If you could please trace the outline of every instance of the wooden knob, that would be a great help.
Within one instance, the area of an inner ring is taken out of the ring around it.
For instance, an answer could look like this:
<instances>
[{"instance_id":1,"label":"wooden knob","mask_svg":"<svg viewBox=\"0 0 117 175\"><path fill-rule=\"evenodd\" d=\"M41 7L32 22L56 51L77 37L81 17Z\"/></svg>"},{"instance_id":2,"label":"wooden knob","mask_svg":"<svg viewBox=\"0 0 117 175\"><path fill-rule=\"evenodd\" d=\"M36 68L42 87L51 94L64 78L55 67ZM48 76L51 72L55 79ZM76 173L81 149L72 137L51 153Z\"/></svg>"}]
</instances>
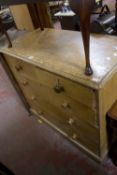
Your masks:
<instances>
[{"instance_id":1,"label":"wooden knob","mask_svg":"<svg viewBox=\"0 0 117 175\"><path fill-rule=\"evenodd\" d=\"M38 110L38 114L42 116L45 114L40 110Z\"/></svg>"},{"instance_id":2,"label":"wooden knob","mask_svg":"<svg viewBox=\"0 0 117 175\"><path fill-rule=\"evenodd\" d=\"M23 69L21 65L16 65L15 68L18 72L19 71Z\"/></svg>"},{"instance_id":3,"label":"wooden knob","mask_svg":"<svg viewBox=\"0 0 117 175\"><path fill-rule=\"evenodd\" d=\"M73 118L69 118L68 122L71 126L72 124L73 126L74 120Z\"/></svg>"},{"instance_id":4,"label":"wooden knob","mask_svg":"<svg viewBox=\"0 0 117 175\"><path fill-rule=\"evenodd\" d=\"M26 80L24 80L22 84L25 86L28 85L28 81Z\"/></svg>"},{"instance_id":5,"label":"wooden knob","mask_svg":"<svg viewBox=\"0 0 117 175\"><path fill-rule=\"evenodd\" d=\"M36 96L33 95L31 98L32 101L36 100Z\"/></svg>"},{"instance_id":6,"label":"wooden knob","mask_svg":"<svg viewBox=\"0 0 117 175\"><path fill-rule=\"evenodd\" d=\"M77 139L77 134L75 132L72 137L72 139L75 139L73 140Z\"/></svg>"},{"instance_id":7,"label":"wooden knob","mask_svg":"<svg viewBox=\"0 0 117 175\"><path fill-rule=\"evenodd\" d=\"M38 119L38 123L41 124L44 122L40 119Z\"/></svg>"},{"instance_id":8,"label":"wooden knob","mask_svg":"<svg viewBox=\"0 0 117 175\"><path fill-rule=\"evenodd\" d=\"M65 109L70 108L70 106L68 102L64 102L62 105L63 108Z\"/></svg>"}]
</instances>

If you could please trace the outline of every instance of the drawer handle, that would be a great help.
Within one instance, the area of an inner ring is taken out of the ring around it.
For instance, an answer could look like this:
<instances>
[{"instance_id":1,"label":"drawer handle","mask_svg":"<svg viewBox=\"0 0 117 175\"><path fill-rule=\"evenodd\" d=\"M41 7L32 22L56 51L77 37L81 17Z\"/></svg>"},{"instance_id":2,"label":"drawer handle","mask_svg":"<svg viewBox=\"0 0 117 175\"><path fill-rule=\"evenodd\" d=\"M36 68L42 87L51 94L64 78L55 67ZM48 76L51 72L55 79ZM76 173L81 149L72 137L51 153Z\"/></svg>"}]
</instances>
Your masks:
<instances>
[{"instance_id":1,"label":"drawer handle","mask_svg":"<svg viewBox=\"0 0 117 175\"><path fill-rule=\"evenodd\" d=\"M61 106L65 109L70 108L70 106L68 102L64 102Z\"/></svg>"},{"instance_id":2,"label":"drawer handle","mask_svg":"<svg viewBox=\"0 0 117 175\"><path fill-rule=\"evenodd\" d=\"M36 100L36 96L33 95L31 98L32 101Z\"/></svg>"},{"instance_id":3,"label":"drawer handle","mask_svg":"<svg viewBox=\"0 0 117 175\"><path fill-rule=\"evenodd\" d=\"M38 123L41 124L44 122L40 119L38 119Z\"/></svg>"},{"instance_id":4,"label":"drawer handle","mask_svg":"<svg viewBox=\"0 0 117 175\"><path fill-rule=\"evenodd\" d=\"M26 80L24 81L23 82L22 84L25 86L28 85L28 81Z\"/></svg>"},{"instance_id":5,"label":"drawer handle","mask_svg":"<svg viewBox=\"0 0 117 175\"><path fill-rule=\"evenodd\" d=\"M64 88L60 83L58 79L56 86L55 84L54 90L57 94L58 93L64 92Z\"/></svg>"},{"instance_id":6,"label":"drawer handle","mask_svg":"<svg viewBox=\"0 0 117 175\"><path fill-rule=\"evenodd\" d=\"M18 72L19 71L23 69L21 65L16 65L15 68Z\"/></svg>"},{"instance_id":7,"label":"drawer handle","mask_svg":"<svg viewBox=\"0 0 117 175\"><path fill-rule=\"evenodd\" d=\"M76 140L77 138L77 134L75 132L72 136L72 139Z\"/></svg>"},{"instance_id":8,"label":"drawer handle","mask_svg":"<svg viewBox=\"0 0 117 175\"><path fill-rule=\"evenodd\" d=\"M39 115L44 117L44 113L40 110L38 110L38 113Z\"/></svg>"},{"instance_id":9,"label":"drawer handle","mask_svg":"<svg viewBox=\"0 0 117 175\"><path fill-rule=\"evenodd\" d=\"M74 120L73 118L69 118L68 123L68 124L73 125L75 121Z\"/></svg>"}]
</instances>

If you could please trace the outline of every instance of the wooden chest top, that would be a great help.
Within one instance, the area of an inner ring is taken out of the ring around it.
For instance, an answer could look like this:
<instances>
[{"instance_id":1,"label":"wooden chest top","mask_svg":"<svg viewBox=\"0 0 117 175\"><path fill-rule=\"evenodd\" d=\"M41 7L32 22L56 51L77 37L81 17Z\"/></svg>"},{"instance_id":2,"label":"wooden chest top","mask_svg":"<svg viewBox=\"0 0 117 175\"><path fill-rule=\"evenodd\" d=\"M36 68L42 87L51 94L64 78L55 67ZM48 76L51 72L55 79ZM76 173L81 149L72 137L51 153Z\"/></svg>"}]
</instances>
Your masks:
<instances>
[{"instance_id":1,"label":"wooden chest top","mask_svg":"<svg viewBox=\"0 0 117 175\"><path fill-rule=\"evenodd\" d=\"M109 79L109 77L117 71L117 38L115 37L103 35L91 35L91 63L94 73L93 75L89 77L84 74L85 63L85 59L82 40L80 32L66 31L64 30L46 29L43 31L37 30L33 32L27 34L15 40L13 44L13 48L2 49L1 52L7 54L35 65L43 69L48 71L59 75L80 83L92 88L97 89L101 88L105 82Z\"/></svg>"}]
</instances>

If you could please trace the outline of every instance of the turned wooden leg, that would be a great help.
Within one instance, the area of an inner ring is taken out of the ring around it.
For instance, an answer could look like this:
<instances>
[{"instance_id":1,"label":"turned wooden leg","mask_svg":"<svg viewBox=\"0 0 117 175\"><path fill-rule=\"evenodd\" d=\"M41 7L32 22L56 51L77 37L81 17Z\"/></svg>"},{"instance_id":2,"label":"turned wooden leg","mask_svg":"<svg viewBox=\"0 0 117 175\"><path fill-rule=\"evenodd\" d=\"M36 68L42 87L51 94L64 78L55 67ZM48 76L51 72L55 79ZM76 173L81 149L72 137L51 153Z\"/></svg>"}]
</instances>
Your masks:
<instances>
[{"instance_id":1,"label":"turned wooden leg","mask_svg":"<svg viewBox=\"0 0 117 175\"><path fill-rule=\"evenodd\" d=\"M33 22L34 27L36 30L39 26L41 30L45 30L44 29L43 21L41 19L39 14L40 14L38 11L38 5L37 7L38 4L33 3L35 4L29 4L31 3L27 4L29 11L31 17Z\"/></svg>"},{"instance_id":2,"label":"turned wooden leg","mask_svg":"<svg viewBox=\"0 0 117 175\"><path fill-rule=\"evenodd\" d=\"M41 30L42 30L43 32L44 28L43 22L40 16L39 5L37 4L35 4L35 9L37 13L38 18L40 25Z\"/></svg>"},{"instance_id":3,"label":"turned wooden leg","mask_svg":"<svg viewBox=\"0 0 117 175\"><path fill-rule=\"evenodd\" d=\"M12 46L12 44L9 36L7 32L6 31L5 29L4 33L6 36L9 44L8 45L9 48L13 47Z\"/></svg>"},{"instance_id":4,"label":"turned wooden leg","mask_svg":"<svg viewBox=\"0 0 117 175\"><path fill-rule=\"evenodd\" d=\"M92 12L95 1L93 0L69 0L70 4L71 7L74 12L78 15L80 19L80 23L82 35L84 47L85 55L86 63L85 74L88 75L92 75L93 73L93 71L90 64L90 20L91 12Z\"/></svg>"},{"instance_id":5,"label":"turned wooden leg","mask_svg":"<svg viewBox=\"0 0 117 175\"><path fill-rule=\"evenodd\" d=\"M81 28L83 41L85 54L86 63L85 72L86 75L92 75L93 73L93 71L90 64L90 16L89 19L87 17L87 21L83 22L82 18L80 21L81 25L80 24Z\"/></svg>"},{"instance_id":6,"label":"turned wooden leg","mask_svg":"<svg viewBox=\"0 0 117 175\"><path fill-rule=\"evenodd\" d=\"M0 28L1 30L5 35L7 39L9 44L8 43L8 47L12 47L12 44L9 36L7 32L4 27L3 22L2 24L2 19L0 17Z\"/></svg>"}]
</instances>

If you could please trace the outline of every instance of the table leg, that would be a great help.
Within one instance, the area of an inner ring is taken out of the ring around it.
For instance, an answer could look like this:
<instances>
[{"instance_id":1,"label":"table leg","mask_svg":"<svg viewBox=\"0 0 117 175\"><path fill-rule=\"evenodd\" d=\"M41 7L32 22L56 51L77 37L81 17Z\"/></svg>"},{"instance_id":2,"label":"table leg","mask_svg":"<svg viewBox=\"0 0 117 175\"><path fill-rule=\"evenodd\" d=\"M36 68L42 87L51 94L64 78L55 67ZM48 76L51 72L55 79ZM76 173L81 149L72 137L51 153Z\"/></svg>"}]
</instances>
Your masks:
<instances>
[{"instance_id":1,"label":"table leg","mask_svg":"<svg viewBox=\"0 0 117 175\"><path fill-rule=\"evenodd\" d=\"M90 63L90 17L93 9L94 3L96 1L92 0L70 0L70 5L73 11L78 15L80 19L80 23L82 35L84 47L85 55L86 63L85 74L88 75L92 75L93 73Z\"/></svg>"},{"instance_id":2,"label":"table leg","mask_svg":"<svg viewBox=\"0 0 117 175\"><path fill-rule=\"evenodd\" d=\"M7 39L9 44L8 45L9 48L12 47L12 43L8 34L7 31L6 31L4 26L2 22L2 19L0 17L0 28L1 30L5 35Z\"/></svg>"}]
</instances>

